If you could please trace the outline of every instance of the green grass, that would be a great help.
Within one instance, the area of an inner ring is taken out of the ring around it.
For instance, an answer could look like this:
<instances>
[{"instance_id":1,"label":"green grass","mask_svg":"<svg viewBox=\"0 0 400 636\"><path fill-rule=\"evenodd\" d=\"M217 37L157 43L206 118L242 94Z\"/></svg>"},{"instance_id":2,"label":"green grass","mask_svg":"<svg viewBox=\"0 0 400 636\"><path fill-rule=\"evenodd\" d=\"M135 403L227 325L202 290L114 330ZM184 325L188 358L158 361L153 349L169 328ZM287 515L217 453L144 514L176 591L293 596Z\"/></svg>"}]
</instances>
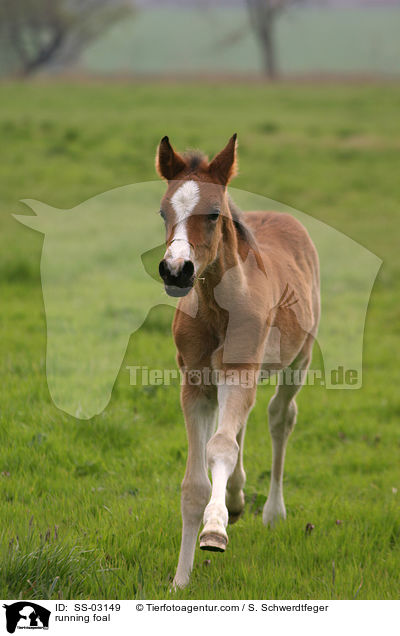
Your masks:
<instances>
[{"instance_id":1,"label":"green grass","mask_svg":"<svg viewBox=\"0 0 400 636\"><path fill-rule=\"evenodd\" d=\"M288 447L285 480L288 521L271 532L262 526L260 510L269 485L270 445L265 412L271 389L262 386L249 422L245 452L247 509L244 518L229 530L230 542L225 555L197 553L191 584L177 598L397 599L400 591L400 454L398 370L400 275L398 236L400 185L398 178L400 89L397 85L339 86L127 85L1 84L0 229L1 346L0 451L0 596L8 598L166 598L177 561L180 537L179 486L184 472L186 441L177 383L169 387L129 387L128 363L173 369L175 353L168 327L174 310L163 306L153 309L142 330L130 341L109 406L100 416L81 422L59 411L50 401L45 374L46 327L39 273L42 236L18 224L9 213L27 211L17 200L30 196L67 209L100 192L129 183L154 179L154 150L161 136L168 134L178 148L197 145L210 153L217 151L234 131L239 132L241 173L234 186L259 193L298 208L344 232L384 260L370 300L365 333L363 389L355 391L328 391L320 387L305 387L298 398L299 421ZM316 526L310 535L304 533L307 522Z\"/></svg>"}]
</instances>

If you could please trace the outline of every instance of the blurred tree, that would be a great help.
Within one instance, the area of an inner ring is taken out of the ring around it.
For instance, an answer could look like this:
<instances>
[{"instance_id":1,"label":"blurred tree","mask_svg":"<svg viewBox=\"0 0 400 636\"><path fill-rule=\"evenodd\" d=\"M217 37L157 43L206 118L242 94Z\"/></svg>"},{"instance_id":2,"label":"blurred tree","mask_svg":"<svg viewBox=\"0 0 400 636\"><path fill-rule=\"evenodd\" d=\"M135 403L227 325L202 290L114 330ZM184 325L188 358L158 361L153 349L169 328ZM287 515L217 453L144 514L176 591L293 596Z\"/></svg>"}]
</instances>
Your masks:
<instances>
[{"instance_id":1,"label":"blurred tree","mask_svg":"<svg viewBox=\"0 0 400 636\"><path fill-rule=\"evenodd\" d=\"M275 29L277 17L286 9L291 6L303 0L246 0L251 25L258 39L261 46L263 57L263 65L265 73L270 79L274 79L277 75L278 71L275 38Z\"/></svg>"},{"instance_id":2,"label":"blurred tree","mask_svg":"<svg viewBox=\"0 0 400 636\"><path fill-rule=\"evenodd\" d=\"M87 44L133 8L132 0L0 0L0 39L3 62L2 66L15 71L28 75L45 66L56 63L65 64L76 59Z\"/></svg>"}]
</instances>

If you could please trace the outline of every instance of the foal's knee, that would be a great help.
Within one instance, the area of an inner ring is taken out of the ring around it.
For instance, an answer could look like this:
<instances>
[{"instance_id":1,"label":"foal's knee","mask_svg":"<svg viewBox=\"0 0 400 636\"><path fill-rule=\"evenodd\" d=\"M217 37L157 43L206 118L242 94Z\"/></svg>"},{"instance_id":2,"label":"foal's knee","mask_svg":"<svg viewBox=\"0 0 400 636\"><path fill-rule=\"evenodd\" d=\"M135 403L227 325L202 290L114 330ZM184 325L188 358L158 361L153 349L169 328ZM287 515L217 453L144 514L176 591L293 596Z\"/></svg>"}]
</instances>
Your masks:
<instances>
[{"instance_id":1,"label":"foal's knee","mask_svg":"<svg viewBox=\"0 0 400 636\"><path fill-rule=\"evenodd\" d=\"M297 405L294 399L293 399L288 402L283 402L278 396L274 396L270 402L268 407L269 423L269 427L272 437L279 437L283 436L285 437L291 433L295 425L297 416Z\"/></svg>"},{"instance_id":2,"label":"foal's knee","mask_svg":"<svg viewBox=\"0 0 400 636\"><path fill-rule=\"evenodd\" d=\"M211 469L217 462L221 462L226 466L228 474L231 474L235 467L238 458L239 446L235 438L230 437L228 434L221 432L216 432L207 444L206 454L208 467Z\"/></svg>"},{"instance_id":3,"label":"foal's knee","mask_svg":"<svg viewBox=\"0 0 400 636\"><path fill-rule=\"evenodd\" d=\"M182 513L184 516L188 516L196 518L201 518L205 508L209 500L211 492L211 485L208 477L201 481L195 481L185 476L181 486L181 503Z\"/></svg>"}]
</instances>

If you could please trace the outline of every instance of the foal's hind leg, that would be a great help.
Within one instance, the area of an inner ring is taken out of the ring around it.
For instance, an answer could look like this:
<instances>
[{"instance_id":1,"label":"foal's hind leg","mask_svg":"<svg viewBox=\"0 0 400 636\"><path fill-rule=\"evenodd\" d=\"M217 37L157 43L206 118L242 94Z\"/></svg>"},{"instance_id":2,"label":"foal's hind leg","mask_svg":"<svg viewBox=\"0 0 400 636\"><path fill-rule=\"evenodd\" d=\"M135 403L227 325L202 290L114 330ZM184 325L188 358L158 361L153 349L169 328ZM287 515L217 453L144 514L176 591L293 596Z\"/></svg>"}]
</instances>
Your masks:
<instances>
[{"instance_id":1,"label":"foal's hind leg","mask_svg":"<svg viewBox=\"0 0 400 636\"><path fill-rule=\"evenodd\" d=\"M246 425L245 423L237 435L236 440L239 446L239 452L237 461L233 472L229 478L227 483L226 500L226 505L228 510L229 518L228 523L231 524L235 523L239 518L243 511L245 503L243 488L245 484L246 476L243 465L243 450Z\"/></svg>"},{"instance_id":2,"label":"foal's hind leg","mask_svg":"<svg viewBox=\"0 0 400 636\"><path fill-rule=\"evenodd\" d=\"M297 408L295 397L302 385L306 371L310 361L311 355L312 340L308 338L302 351L289 368L301 371L295 379L297 384L289 385L278 385L277 389L268 406L269 426L272 442L272 468L269 494L263 510L263 524L272 526L280 519L286 519L286 512L283 495L283 478L285 454L288 439L296 424Z\"/></svg>"}]
</instances>

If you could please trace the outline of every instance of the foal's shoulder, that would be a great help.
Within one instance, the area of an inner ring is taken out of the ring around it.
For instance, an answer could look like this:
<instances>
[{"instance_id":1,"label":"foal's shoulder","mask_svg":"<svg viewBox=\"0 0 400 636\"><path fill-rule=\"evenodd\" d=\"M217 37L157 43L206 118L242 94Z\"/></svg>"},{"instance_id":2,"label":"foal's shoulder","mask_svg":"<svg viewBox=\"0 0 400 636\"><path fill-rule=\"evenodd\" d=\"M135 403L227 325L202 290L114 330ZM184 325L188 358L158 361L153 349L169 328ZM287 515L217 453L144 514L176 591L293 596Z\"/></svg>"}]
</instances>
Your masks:
<instances>
[{"instance_id":1,"label":"foal's shoulder","mask_svg":"<svg viewBox=\"0 0 400 636\"><path fill-rule=\"evenodd\" d=\"M245 223L250 229L257 242L263 260L267 268L278 267L281 271L289 267L292 277L294 269L312 272L314 277L318 275L319 268L317 251L307 230L295 217L288 213L272 211L252 211L244 214Z\"/></svg>"}]
</instances>

